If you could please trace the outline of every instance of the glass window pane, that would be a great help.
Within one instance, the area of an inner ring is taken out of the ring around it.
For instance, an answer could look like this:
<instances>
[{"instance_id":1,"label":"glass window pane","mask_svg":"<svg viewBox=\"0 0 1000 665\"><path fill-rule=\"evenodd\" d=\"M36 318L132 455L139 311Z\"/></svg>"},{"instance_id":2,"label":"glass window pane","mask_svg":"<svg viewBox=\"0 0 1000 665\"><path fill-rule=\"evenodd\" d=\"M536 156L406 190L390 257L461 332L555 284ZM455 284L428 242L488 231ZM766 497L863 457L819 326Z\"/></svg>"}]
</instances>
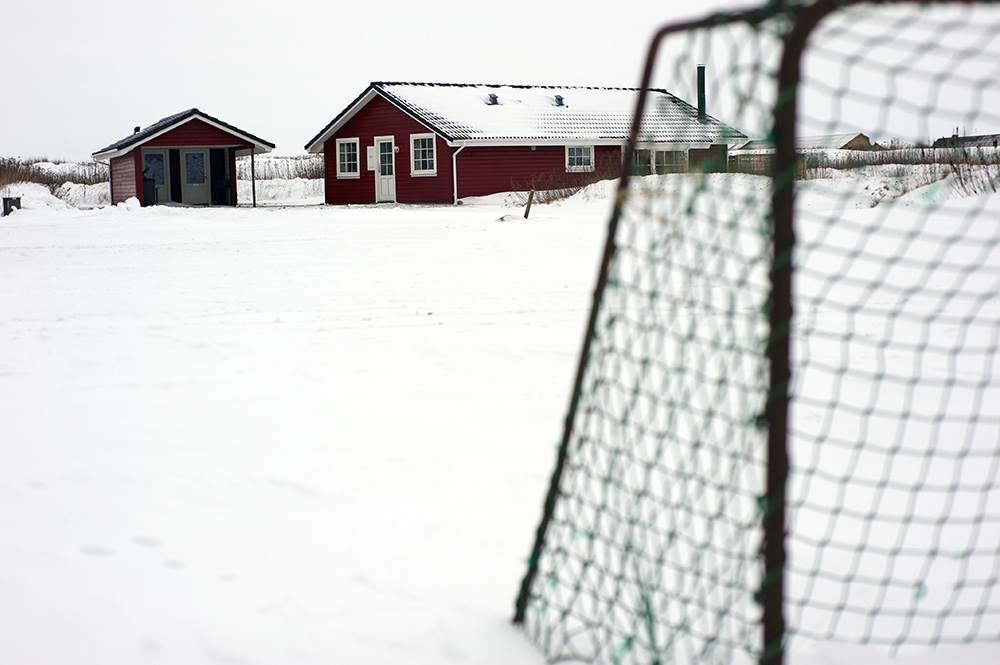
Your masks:
<instances>
[{"instance_id":1,"label":"glass window pane","mask_svg":"<svg viewBox=\"0 0 1000 665\"><path fill-rule=\"evenodd\" d=\"M204 153L185 153L185 174L187 184L202 184L206 182L205 171L205 157Z\"/></svg>"},{"instance_id":2,"label":"glass window pane","mask_svg":"<svg viewBox=\"0 0 1000 665\"><path fill-rule=\"evenodd\" d=\"M415 171L432 171L435 169L434 158L434 141L433 137L422 137L413 139L413 162Z\"/></svg>"},{"instance_id":3,"label":"glass window pane","mask_svg":"<svg viewBox=\"0 0 1000 665\"><path fill-rule=\"evenodd\" d=\"M165 184L164 154L147 154L143 156L144 162L144 177L153 179L156 185L161 185Z\"/></svg>"},{"instance_id":4,"label":"glass window pane","mask_svg":"<svg viewBox=\"0 0 1000 665\"><path fill-rule=\"evenodd\" d=\"M590 146L567 146L567 167L577 170L593 170L593 148Z\"/></svg>"},{"instance_id":5,"label":"glass window pane","mask_svg":"<svg viewBox=\"0 0 1000 665\"><path fill-rule=\"evenodd\" d=\"M354 174L358 173L358 145L356 141L339 144L338 165L338 171L342 174Z\"/></svg>"},{"instance_id":6,"label":"glass window pane","mask_svg":"<svg viewBox=\"0 0 1000 665\"><path fill-rule=\"evenodd\" d=\"M380 161L380 174L384 176L389 176L393 175L393 161L394 163L393 145L388 142L383 142L379 144Z\"/></svg>"}]
</instances>

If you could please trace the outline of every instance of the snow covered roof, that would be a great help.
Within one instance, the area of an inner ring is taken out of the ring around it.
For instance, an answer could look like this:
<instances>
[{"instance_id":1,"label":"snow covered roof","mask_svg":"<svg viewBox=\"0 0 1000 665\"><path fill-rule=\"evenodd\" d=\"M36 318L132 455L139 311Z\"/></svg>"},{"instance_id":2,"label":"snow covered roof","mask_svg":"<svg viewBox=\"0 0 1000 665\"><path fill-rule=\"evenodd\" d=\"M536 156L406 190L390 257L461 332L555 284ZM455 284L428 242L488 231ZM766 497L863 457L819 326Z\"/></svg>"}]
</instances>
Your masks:
<instances>
[{"instance_id":1,"label":"snow covered roof","mask_svg":"<svg viewBox=\"0 0 1000 665\"><path fill-rule=\"evenodd\" d=\"M200 111L196 108L192 108L166 117L96 152L92 155L94 159L108 159L119 156L176 127L197 118L217 128L232 134L245 142L253 144L256 153L267 153L274 149L275 145L237 128Z\"/></svg>"},{"instance_id":2,"label":"snow covered roof","mask_svg":"<svg viewBox=\"0 0 1000 665\"><path fill-rule=\"evenodd\" d=\"M870 147L869 140L863 133L850 133L805 137L797 137L796 142L796 149L800 151L809 150L833 150L842 149L856 141L863 145L867 143ZM773 151L773 143L768 139L750 140L738 147L737 151Z\"/></svg>"},{"instance_id":3,"label":"snow covered roof","mask_svg":"<svg viewBox=\"0 0 1000 665\"><path fill-rule=\"evenodd\" d=\"M557 87L551 86L374 82L305 146L310 153L322 152L324 142L377 95L382 97L451 143L502 144L580 141L618 143L627 140L639 92L638 88ZM746 139L745 135L710 116L700 121L697 109L665 90L653 89L650 94L642 130L642 141L652 143L737 143Z\"/></svg>"},{"instance_id":4,"label":"snow covered roof","mask_svg":"<svg viewBox=\"0 0 1000 665\"><path fill-rule=\"evenodd\" d=\"M963 147L990 147L995 148L1000 146L1000 134L992 134L990 135L964 136L954 135L950 137L945 137L935 140L932 146L934 148Z\"/></svg>"}]
</instances>

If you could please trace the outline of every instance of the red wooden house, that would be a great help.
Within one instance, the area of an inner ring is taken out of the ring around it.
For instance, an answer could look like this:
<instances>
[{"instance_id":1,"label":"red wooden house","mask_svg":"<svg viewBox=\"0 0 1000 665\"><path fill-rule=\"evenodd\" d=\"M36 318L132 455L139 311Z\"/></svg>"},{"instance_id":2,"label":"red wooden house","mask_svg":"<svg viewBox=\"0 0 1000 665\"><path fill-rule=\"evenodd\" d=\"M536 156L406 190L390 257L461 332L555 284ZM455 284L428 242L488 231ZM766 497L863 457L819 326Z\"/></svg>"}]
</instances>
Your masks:
<instances>
[{"instance_id":1,"label":"red wooden house","mask_svg":"<svg viewBox=\"0 0 1000 665\"><path fill-rule=\"evenodd\" d=\"M618 175L639 89L374 82L304 147L309 153L325 155L325 201L330 204L389 202L456 202L461 198L514 190L568 187ZM704 159L704 153L721 154L723 166L727 148L745 142L746 136L663 90L653 90L643 125L643 146L637 157L652 162L656 155L672 155L671 162L687 164Z\"/></svg>"},{"instance_id":2,"label":"red wooden house","mask_svg":"<svg viewBox=\"0 0 1000 665\"><path fill-rule=\"evenodd\" d=\"M270 152L274 145L193 108L165 118L145 128L136 127L133 134L93 154L94 160L110 162L111 198L113 205L134 196L144 205L171 203L191 205L237 205L236 157Z\"/></svg>"}]
</instances>

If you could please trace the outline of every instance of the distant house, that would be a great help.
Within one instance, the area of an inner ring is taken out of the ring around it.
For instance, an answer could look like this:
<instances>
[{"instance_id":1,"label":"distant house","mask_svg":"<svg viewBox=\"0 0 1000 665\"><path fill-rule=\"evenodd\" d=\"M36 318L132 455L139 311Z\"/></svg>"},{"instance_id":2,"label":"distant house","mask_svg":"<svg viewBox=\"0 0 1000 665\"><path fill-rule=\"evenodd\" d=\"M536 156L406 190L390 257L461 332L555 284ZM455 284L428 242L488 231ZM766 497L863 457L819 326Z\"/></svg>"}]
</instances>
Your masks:
<instances>
[{"instance_id":1,"label":"distant house","mask_svg":"<svg viewBox=\"0 0 1000 665\"><path fill-rule=\"evenodd\" d=\"M881 150L881 146L872 143L864 133L844 133L842 134L802 137L796 138L796 151L800 156L798 167L799 174L804 176L806 165L802 156L809 153L844 150L858 150L862 151ZM729 170L731 171L764 175L770 175L771 166L774 150L773 143L768 139L748 141L729 152Z\"/></svg>"},{"instance_id":2,"label":"distant house","mask_svg":"<svg viewBox=\"0 0 1000 665\"><path fill-rule=\"evenodd\" d=\"M112 204L122 202L131 197L136 197L142 205L173 203L192 205L237 205L236 156L269 153L275 145L193 108L164 118L145 128L136 127L133 134L93 153L93 159L110 163Z\"/></svg>"},{"instance_id":3,"label":"distant house","mask_svg":"<svg viewBox=\"0 0 1000 665\"><path fill-rule=\"evenodd\" d=\"M843 134L803 137L796 138L796 150L800 152L815 150L871 150L875 147L864 133L845 133ZM733 152L758 151L773 151L773 144L769 139L748 141L737 147Z\"/></svg>"},{"instance_id":4,"label":"distant house","mask_svg":"<svg viewBox=\"0 0 1000 665\"><path fill-rule=\"evenodd\" d=\"M952 136L937 139L932 145L932 148L996 148L1000 147L1000 134L969 136L960 136L954 133Z\"/></svg>"},{"instance_id":5,"label":"distant house","mask_svg":"<svg viewBox=\"0 0 1000 665\"><path fill-rule=\"evenodd\" d=\"M332 204L387 202L456 202L461 198L534 187L579 185L598 178L618 176L639 89L374 82L304 146L308 152L325 155L325 201ZM746 141L745 135L698 110L664 90L652 90L642 134L647 157L661 152L687 164L720 155L723 170L727 148Z\"/></svg>"}]
</instances>

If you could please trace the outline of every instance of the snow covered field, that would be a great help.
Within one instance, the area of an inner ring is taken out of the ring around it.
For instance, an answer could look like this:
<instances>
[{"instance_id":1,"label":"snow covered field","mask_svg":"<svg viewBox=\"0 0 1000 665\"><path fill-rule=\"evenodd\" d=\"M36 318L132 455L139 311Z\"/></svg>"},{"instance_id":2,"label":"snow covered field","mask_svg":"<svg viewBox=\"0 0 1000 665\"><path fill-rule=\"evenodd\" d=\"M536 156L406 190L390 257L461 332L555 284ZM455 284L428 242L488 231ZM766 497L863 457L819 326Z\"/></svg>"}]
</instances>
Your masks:
<instances>
[{"instance_id":1,"label":"snow covered field","mask_svg":"<svg viewBox=\"0 0 1000 665\"><path fill-rule=\"evenodd\" d=\"M61 207L39 192L0 224L0 530L0 662L24 665L50 663L532 663L541 659L508 621L554 457L606 223L609 199L535 208L531 219L491 201L460 206L256 209L110 208L82 211Z\"/></svg>"},{"instance_id":2,"label":"snow covered field","mask_svg":"<svg viewBox=\"0 0 1000 665\"><path fill-rule=\"evenodd\" d=\"M500 195L455 206L309 206L214 209L108 207L82 210L57 203L42 190L24 195L23 209L0 221L0 663L16 665L175 663L540 664L543 658L509 622L553 464L611 204L607 185L555 204L534 207L528 221ZM939 650L907 662L1000 663L1000 646ZM839 646L794 662L857 663L873 657L865 650ZM815 191L809 205L824 207L824 193Z\"/></svg>"}]
</instances>

